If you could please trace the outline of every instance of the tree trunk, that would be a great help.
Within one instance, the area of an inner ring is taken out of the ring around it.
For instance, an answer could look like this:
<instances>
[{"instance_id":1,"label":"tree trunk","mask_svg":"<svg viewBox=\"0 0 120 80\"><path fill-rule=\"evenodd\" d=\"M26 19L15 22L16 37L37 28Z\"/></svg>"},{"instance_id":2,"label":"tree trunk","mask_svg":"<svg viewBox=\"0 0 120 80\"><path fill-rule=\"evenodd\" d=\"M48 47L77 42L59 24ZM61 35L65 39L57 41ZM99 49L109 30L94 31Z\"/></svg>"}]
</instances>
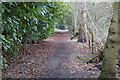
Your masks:
<instances>
[{"instance_id":1,"label":"tree trunk","mask_svg":"<svg viewBox=\"0 0 120 80\"><path fill-rule=\"evenodd\" d=\"M86 35L84 29L83 30L84 25L80 25L81 27L79 29L78 34L78 38L77 42L86 42Z\"/></svg>"},{"instance_id":2,"label":"tree trunk","mask_svg":"<svg viewBox=\"0 0 120 80\"><path fill-rule=\"evenodd\" d=\"M119 44L118 55L118 63L117 61L118 65L118 69L120 70L120 46Z\"/></svg>"},{"instance_id":3,"label":"tree trunk","mask_svg":"<svg viewBox=\"0 0 120 80\"><path fill-rule=\"evenodd\" d=\"M99 77L100 78L115 78L116 76L116 57L118 50L119 43L118 45L119 42L120 44L120 40L118 36L119 31L118 28L119 30L118 25L119 27L118 23L119 19L118 21L118 2L114 2L114 13L111 20L111 24L109 28L109 32L105 46L104 50L103 51L103 55L102 68L101 73Z\"/></svg>"},{"instance_id":4,"label":"tree trunk","mask_svg":"<svg viewBox=\"0 0 120 80\"><path fill-rule=\"evenodd\" d=\"M74 23L74 35L76 31L75 29L77 28L77 23L78 11L76 11Z\"/></svg>"},{"instance_id":5,"label":"tree trunk","mask_svg":"<svg viewBox=\"0 0 120 80\"><path fill-rule=\"evenodd\" d=\"M84 11L85 7L85 3L83 3L83 4L80 14L81 12L80 20L81 24L79 26L78 37L78 41L76 42L86 42L87 41L86 38L86 27L85 29L86 25L85 20L86 18L85 13L85 9Z\"/></svg>"},{"instance_id":6,"label":"tree trunk","mask_svg":"<svg viewBox=\"0 0 120 80\"><path fill-rule=\"evenodd\" d=\"M2 44L0 44L0 62L3 62L2 53ZM1 11L0 16L0 22L2 19L2 2L0 2L0 13ZM2 64L4 63L0 63L0 80L2 79ZM2 27L1 27L0 27L0 34L2 34ZM0 42L2 42L2 39L0 39ZM1 26L3 25L1 23L0 25Z\"/></svg>"},{"instance_id":7,"label":"tree trunk","mask_svg":"<svg viewBox=\"0 0 120 80\"><path fill-rule=\"evenodd\" d=\"M75 27L73 25L72 29L72 33L74 36L75 32Z\"/></svg>"}]
</instances>

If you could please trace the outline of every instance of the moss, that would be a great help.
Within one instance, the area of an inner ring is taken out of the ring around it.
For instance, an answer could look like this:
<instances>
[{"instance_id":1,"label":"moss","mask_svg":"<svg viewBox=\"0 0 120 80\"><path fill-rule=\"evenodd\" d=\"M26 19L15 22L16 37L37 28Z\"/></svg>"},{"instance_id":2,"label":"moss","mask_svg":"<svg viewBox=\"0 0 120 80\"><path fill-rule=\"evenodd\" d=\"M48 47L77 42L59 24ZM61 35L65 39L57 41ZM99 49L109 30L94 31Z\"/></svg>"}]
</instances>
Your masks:
<instances>
[{"instance_id":1,"label":"moss","mask_svg":"<svg viewBox=\"0 0 120 80\"><path fill-rule=\"evenodd\" d=\"M85 56L87 55L83 55L79 53L71 53L73 54L69 57L71 58L75 58L79 57L79 59L83 60L87 60L86 61L93 59L90 57Z\"/></svg>"},{"instance_id":2,"label":"moss","mask_svg":"<svg viewBox=\"0 0 120 80\"><path fill-rule=\"evenodd\" d=\"M116 57L118 49L119 44L118 44L120 41L118 39L118 33L117 35L118 31L118 22L117 24L118 20L117 22L118 19L116 15L116 14L112 16L111 25L110 25L108 37L106 42L105 47L103 51L103 56L104 56L103 60L101 73L99 78L101 79L104 78L115 78L116 76ZM118 3L114 2L114 9L118 9Z\"/></svg>"}]
</instances>

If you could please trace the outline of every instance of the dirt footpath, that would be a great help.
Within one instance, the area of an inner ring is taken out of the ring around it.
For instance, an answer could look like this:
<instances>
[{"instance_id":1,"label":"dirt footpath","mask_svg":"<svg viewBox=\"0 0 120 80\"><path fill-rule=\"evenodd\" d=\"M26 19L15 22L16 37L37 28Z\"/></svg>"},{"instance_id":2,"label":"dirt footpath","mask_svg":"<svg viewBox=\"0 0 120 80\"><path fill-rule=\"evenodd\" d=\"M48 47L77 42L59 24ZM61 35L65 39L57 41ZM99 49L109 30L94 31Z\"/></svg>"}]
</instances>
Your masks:
<instances>
[{"instance_id":1,"label":"dirt footpath","mask_svg":"<svg viewBox=\"0 0 120 80\"><path fill-rule=\"evenodd\" d=\"M3 77L18 78L85 78L98 77L100 72L97 68L93 67L93 65L91 64L86 64L85 62L85 58L87 57L83 57L88 54L89 54L89 50L85 49L87 50L83 51L83 47L74 41L71 41L70 38L71 36L66 32L62 32L58 31L60 32L56 32L51 36L49 38L42 41L38 44L30 45L30 50L23 54L21 51L20 53L16 59L12 60L11 61L9 65L10 66L5 69L3 69ZM79 55L79 60L78 58Z\"/></svg>"}]
</instances>

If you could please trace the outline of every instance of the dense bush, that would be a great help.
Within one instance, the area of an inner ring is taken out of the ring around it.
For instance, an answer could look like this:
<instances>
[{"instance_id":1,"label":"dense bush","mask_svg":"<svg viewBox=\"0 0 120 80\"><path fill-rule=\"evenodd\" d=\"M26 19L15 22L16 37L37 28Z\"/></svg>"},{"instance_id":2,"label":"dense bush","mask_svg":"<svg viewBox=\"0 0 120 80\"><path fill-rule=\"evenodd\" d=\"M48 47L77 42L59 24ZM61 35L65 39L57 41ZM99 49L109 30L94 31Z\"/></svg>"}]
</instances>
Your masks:
<instances>
[{"instance_id":1,"label":"dense bush","mask_svg":"<svg viewBox=\"0 0 120 80\"><path fill-rule=\"evenodd\" d=\"M3 4L2 13L2 34L0 34L0 36L2 39L2 47L5 52L7 52L8 55L16 55L16 54L19 49L18 47L23 44L29 43L33 43L33 42L47 38L52 32L53 34L54 28L58 22L62 19L62 14L63 16L66 11L66 4L61 2L60 3L56 2L5 2L1 4Z\"/></svg>"}]
</instances>

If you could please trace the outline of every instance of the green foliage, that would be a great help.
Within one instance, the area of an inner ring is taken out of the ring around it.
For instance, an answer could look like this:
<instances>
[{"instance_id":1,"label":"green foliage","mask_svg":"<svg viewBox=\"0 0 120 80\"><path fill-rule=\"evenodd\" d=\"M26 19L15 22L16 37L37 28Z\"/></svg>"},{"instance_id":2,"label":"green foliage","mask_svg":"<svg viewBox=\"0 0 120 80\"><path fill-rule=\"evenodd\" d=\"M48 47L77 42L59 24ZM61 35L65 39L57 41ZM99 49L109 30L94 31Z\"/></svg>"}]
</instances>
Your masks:
<instances>
[{"instance_id":1,"label":"green foliage","mask_svg":"<svg viewBox=\"0 0 120 80\"><path fill-rule=\"evenodd\" d=\"M2 40L2 46L3 50L7 52L7 54L11 56L16 55L16 54L19 49L18 47L23 44L29 43L33 43L33 42L47 38L49 35L53 33L54 29L54 28L58 22L59 22L66 11L66 4L62 2L5 2L3 3L2 14L2 34L0 34L0 36Z\"/></svg>"}]
</instances>

